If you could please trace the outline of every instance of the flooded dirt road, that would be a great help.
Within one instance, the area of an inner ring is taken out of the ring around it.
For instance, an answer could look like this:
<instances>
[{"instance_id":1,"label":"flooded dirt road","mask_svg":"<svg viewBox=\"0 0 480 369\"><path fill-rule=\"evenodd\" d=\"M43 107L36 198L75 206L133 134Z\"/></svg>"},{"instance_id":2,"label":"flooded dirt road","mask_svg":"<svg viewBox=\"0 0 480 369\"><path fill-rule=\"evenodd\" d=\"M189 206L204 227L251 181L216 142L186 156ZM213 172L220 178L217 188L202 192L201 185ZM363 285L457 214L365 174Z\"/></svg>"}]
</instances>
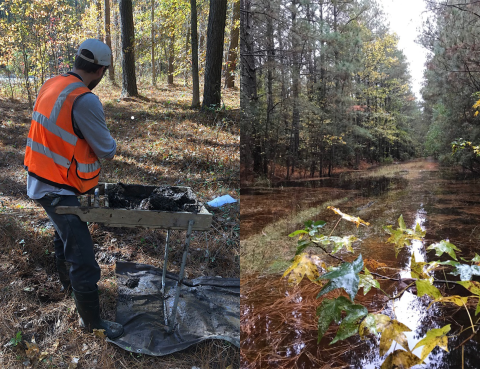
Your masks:
<instances>
[{"instance_id":1,"label":"flooded dirt road","mask_svg":"<svg viewBox=\"0 0 480 369\"><path fill-rule=\"evenodd\" d=\"M297 287L289 287L281 275L295 251L296 241L287 237L288 233L302 227L303 222L310 219L327 221L330 230L339 217L325 208L329 204L333 204L344 212L370 222L371 226L357 229L351 224L342 221L335 231L335 235L355 234L361 241L354 244L355 254L340 253L342 257L351 262L360 252L370 269L385 264L390 274L405 278L410 276L409 264L413 252L417 261L446 260L445 254L439 258L425 249L432 243L447 239L463 251L458 255L469 260L480 251L480 182L440 168L434 161L424 160L385 167L372 171L351 173L341 178L313 181L283 183L281 188L269 189L242 189L241 221L242 273L241 313L242 317L242 368L282 368L379 368L385 358L378 355L378 339L361 340L356 336L332 346L327 345L336 333L332 330L317 344L316 296L320 288L305 280ZM367 306L370 312L379 312L396 318L412 330L406 333L411 350L429 329L452 325L451 336L471 324L464 308L453 305L436 305L427 311L431 299L426 296L420 298L408 291L393 303L377 292L372 291L363 297L359 293L357 301ZM426 232L425 241L415 241L399 253L397 258L392 244L386 244L388 236L381 226L396 225L400 214L404 217L407 227L414 227L418 221ZM413 368L462 368L462 348L454 350L471 332L449 339L449 353L436 347L422 365ZM474 337L463 346L464 368L479 368L480 337ZM405 286L390 282L382 282L382 288L393 295ZM436 285L444 295L448 294L445 285ZM447 274L450 281L457 278ZM422 348L413 351L418 355Z\"/></svg>"}]
</instances>

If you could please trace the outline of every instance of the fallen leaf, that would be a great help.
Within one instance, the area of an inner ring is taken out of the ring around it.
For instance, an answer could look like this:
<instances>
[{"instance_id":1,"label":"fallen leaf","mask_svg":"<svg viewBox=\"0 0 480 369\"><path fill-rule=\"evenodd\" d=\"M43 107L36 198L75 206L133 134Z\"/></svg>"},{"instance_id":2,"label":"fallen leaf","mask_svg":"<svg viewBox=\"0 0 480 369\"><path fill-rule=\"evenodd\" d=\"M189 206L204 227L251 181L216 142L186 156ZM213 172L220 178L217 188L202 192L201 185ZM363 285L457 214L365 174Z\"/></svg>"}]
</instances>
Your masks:
<instances>
[{"instance_id":1,"label":"fallen leaf","mask_svg":"<svg viewBox=\"0 0 480 369\"><path fill-rule=\"evenodd\" d=\"M105 333L105 330L103 329L93 329L93 333L98 337L104 339L107 337Z\"/></svg>"},{"instance_id":2,"label":"fallen leaf","mask_svg":"<svg viewBox=\"0 0 480 369\"><path fill-rule=\"evenodd\" d=\"M27 347L26 353L25 351L27 357L32 360L33 359L40 353L40 350L37 344L36 343L32 343L26 342L25 343Z\"/></svg>"}]
</instances>

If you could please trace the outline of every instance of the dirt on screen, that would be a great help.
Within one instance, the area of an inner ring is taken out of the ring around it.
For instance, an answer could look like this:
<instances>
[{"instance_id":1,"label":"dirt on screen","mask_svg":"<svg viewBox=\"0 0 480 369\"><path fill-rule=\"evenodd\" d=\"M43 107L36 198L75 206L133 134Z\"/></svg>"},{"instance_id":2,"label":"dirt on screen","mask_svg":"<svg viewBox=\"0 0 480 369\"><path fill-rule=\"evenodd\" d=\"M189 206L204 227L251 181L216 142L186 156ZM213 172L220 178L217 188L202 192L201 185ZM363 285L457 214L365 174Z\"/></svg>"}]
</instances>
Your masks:
<instances>
[{"instance_id":1,"label":"dirt on screen","mask_svg":"<svg viewBox=\"0 0 480 369\"><path fill-rule=\"evenodd\" d=\"M109 207L114 208L122 208L148 210L175 211L180 211L197 212L197 200L195 195L189 187L177 187L164 185L154 188L152 192L152 188L138 185L127 185L119 183L109 188L107 192Z\"/></svg>"}]
</instances>

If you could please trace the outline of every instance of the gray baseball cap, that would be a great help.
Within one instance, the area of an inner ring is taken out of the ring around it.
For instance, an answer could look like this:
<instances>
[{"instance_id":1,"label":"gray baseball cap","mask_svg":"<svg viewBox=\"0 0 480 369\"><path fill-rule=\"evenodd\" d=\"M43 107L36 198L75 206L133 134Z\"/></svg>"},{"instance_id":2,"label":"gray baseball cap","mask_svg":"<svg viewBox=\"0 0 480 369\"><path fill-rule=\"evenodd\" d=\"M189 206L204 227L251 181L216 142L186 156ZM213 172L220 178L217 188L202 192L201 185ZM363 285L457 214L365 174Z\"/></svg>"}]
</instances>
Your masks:
<instances>
[{"instance_id":1,"label":"gray baseball cap","mask_svg":"<svg viewBox=\"0 0 480 369\"><path fill-rule=\"evenodd\" d=\"M111 50L106 44L101 41L97 39L87 39L79 47L76 55L83 59L95 64L105 66L109 66L111 58ZM81 54L81 50L89 50L95 58L91 59Z\"/></svg>"}]
</instances>

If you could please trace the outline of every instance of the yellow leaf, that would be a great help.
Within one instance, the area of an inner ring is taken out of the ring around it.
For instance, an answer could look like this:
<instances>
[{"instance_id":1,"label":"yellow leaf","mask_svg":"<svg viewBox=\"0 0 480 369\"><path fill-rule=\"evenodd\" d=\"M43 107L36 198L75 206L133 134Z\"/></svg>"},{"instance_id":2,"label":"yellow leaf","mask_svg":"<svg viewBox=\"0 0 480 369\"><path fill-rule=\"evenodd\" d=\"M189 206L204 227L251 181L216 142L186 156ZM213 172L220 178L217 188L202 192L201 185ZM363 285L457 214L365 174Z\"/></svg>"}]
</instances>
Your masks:
<instances>
[{"instance_id":1,"label":"yellow leaf","mask_svg":"<svg viewBox=\"0 0 480 369\"><path fill-rule=\"evenodd\" d=\"M427 308L427 310L430 308L433 303L438 302L444 302L444 303L448 302L456 304L458 306L463 306L467 303L468 299L468 295L467 297L463 297L456 295L452 295L454 296L449 296L438 298L431 302Z\"/></svg>"},{"instance_id":2,"label":"yellow leaf","mask_svg":"<svg viewBox=\"0 0 480 369\"><path fill-rule=\"evenodd\" d=\"M400 322L396 320L391 320L386 322L381 336L380 343L380 356L383 356L390 348L393 341L395 341L399 344L405 349L409 350L408 342L407 338L403 332L409 332L411 331L407 326Z\"/></svg>"},{"instance_id":3,"label":"yellow leaf","mask_svg":"<svg viewBox=\"0 0 480 369\"><path fill-rule=\"evenodd\" d=\"M392 353L388 355L381 367L381 369L394 369L399 368L408 369L423 362L422 360L412 353L407 351L401 350L397 350Z\"/></svg>"},{"instance_id":4,"label":"yellow leaf","mask_svg":"<svg viewBox=\"0 0 480 369\"><path fill-rule=\"evenodd\" d=\"M424 346L421 355L421 359L424 360L437 345L448 352L448 338L446 335L450 330L450 324L440 329L432 329L426 333L426 337L417 343L413 349L414 350L419 347Z\"/></svg>"},{"instance_id":5,"label":"yellow leaf","mask_svg":"<svg viewBox=\"0 0 480 369\"><path fill-rule=\"evenodd\" d=\"M103 329L93 329L93 333L98 337L103 339L107 337L105 333L105 330Z\"/></svg>"},{"instance_id":6,"label":"yellow leaf","mask_svg":"<svg viewBox=\"0 0 480 369\"><path fill-rule=\"evenodd\" d=\"M285 272L282 277L284 277L290 274L288 281L289 283L297 285L300 283L305 276L312 282L317 284L322 285L323 282L317 281L319 274L317 266L323 267L324 265L323 261L319 257L315 255L310 255L306 253L302 253L302 254L295 256L292 264Z\"/></svg>"},{"instance_id":7,"label":"yellow leaf","mask_svg":"<svg viewBox=\"0 0 480 369\"><path fill-rule=\"evenodd\" d=\"M354 217L350 215L346 214L342 212L338 209L331 206L328 206L327 209L329 209L333 211L347 221L355 223L357 227L358 228L360 224L365 225L363 226L368 226L371 224L369 223L364 221L358 217Z\"/></svg>"}]
</instances>

